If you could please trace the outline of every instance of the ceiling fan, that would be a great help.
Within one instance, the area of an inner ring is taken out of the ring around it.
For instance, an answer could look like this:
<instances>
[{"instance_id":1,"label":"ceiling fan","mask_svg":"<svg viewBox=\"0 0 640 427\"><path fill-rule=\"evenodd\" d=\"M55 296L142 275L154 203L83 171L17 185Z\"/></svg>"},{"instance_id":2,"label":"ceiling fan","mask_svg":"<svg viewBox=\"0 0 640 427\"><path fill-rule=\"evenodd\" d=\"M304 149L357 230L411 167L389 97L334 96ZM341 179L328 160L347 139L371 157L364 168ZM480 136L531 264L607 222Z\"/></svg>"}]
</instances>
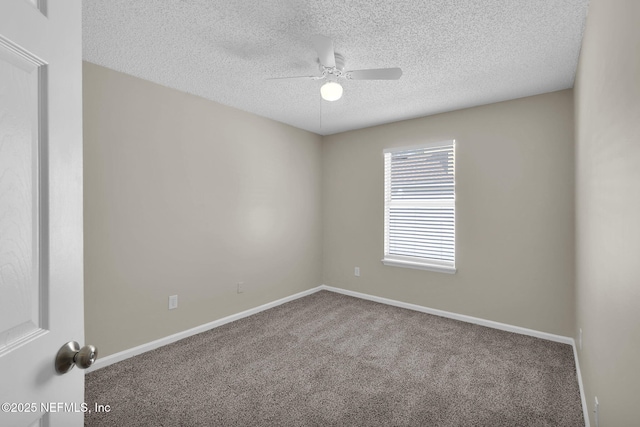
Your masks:
<instances>
[{"instance_id":1,"label":"ceiling fan","mask_svg":"<svg viewBox=\"0 0 640 427\"><path fill-rule=\"evenodd\" d=\"M318 54L319 66L321 75L317 76L302 76L271 78L267 80L302 79L320 80L325 79L328 81L321 87L321 94L322 98L328 101L335 101L341 98L343 93L343 89L338 80L342 79L355 80L398 80L402 75L402 70L399 68L390 68L355 70L344 70L345 61L344 57L334 51L333 41L329 38L322 35L316 35L312 37L313 45Z\"/></svg>"}]
</instances>

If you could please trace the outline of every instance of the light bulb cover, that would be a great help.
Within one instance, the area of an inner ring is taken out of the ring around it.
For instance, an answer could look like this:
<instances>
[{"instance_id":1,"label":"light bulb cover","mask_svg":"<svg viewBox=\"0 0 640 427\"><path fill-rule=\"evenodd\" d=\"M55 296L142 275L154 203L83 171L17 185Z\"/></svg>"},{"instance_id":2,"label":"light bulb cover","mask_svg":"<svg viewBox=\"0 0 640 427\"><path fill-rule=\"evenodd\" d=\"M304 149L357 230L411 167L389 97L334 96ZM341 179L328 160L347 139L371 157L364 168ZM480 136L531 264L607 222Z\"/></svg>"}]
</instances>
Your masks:
<instances>
[{"instance_id":1,"label":"light bulb cover","mask_svg":"<svg viewBox=\"0 0 640 427\"><path fill-rule=\"evenodd\" d=\"M343 89L341 85L334 81L329 81L322 85L320 90L322 98L327 101L335 101L341 98L343 93Z\"/></svg>"}]
</instances>

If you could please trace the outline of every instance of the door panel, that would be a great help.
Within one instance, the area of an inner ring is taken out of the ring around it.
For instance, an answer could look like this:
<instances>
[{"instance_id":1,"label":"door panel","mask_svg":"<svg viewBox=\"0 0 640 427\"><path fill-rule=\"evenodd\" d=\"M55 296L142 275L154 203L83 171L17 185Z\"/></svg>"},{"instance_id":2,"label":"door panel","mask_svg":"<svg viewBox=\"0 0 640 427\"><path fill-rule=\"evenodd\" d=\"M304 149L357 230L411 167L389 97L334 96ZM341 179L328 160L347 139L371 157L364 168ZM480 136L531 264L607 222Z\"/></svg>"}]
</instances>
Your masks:
<instances>
[{"instance_id":1,"label":"door panel","mask_svg":"<svg viewBox=\"0 0 640 427\"><path fill-rule=\"evenodd\" d=\"M82 214L82 120L81 5L79 0L0 0L0 405L0 426L79 426L83 424L84 373L76 367L64 375L57 374L53 365L57 350L68 341L84 342Z\"/></svg>"},{"instance_id":2,"label":"door panel","mask_svg":"<svg viewBox=\"0 0 640 427\"><path fill-rule=\"evenodd\" d=\"M39 72L42 64L5 40L0 39L0 128L2 132L0 142L0 226L0 327L0 355L24 341L44 332L42 320L48 316L40 314L48 305L40 303L44 294L41 289L40 219L46 220L46 212L42 212L39 193L40 183L39 165L41 152L40 147L40 76L45 74ZM41 255L46 259L46 253Z\"/></svg>"}]
</instances>

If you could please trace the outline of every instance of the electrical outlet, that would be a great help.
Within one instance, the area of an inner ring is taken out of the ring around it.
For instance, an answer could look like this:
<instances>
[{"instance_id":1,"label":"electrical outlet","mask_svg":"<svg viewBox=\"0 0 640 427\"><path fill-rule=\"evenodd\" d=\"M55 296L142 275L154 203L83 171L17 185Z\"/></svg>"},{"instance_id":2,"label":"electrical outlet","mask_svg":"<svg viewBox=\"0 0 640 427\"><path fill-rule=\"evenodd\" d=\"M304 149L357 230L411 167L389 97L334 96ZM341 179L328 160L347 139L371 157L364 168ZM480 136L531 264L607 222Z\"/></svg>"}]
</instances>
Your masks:
<instances>
[{"instance_id":1,"label":"electrical outlet","mask_svg":"<svg viewBox=\"0 0 640 427\"><path fill-rule=\"evenodd\" d=\"M595 427L599 427L599 402L597 396L595 398L594 411L595 417L594 415L595 421Z\"/></svg>"},{"instance_id":2,"label":"electrical outlet","mask_svg":"<svg viewBox=\"0 0 640 427\"><path fill-rule=\"evenodd\" d=\"M359 267L355 267L354 274L356 277L360 277L360 269Z\"/></svg>"},{"instance_id":3,"label":"electrical outlet","mask_svg":"<svg viewBox=\"0 0 640 427\"><path fill-rule=\"evenodd\" d=\"M237 293L239 294L244 292L244 282L238 282L237 285Z\"/></svg>"},{"instance_id":4,"label":"electrical outlet","mask_svg":"<svg viewBox=\"0 0 640 427\"><path fill-rule=\"evenodd\" d=\"M579 346L579 350L582 350L583 342L583 333L581 327L579 330L578 342Z\"/></svg>"},{"instance_id":5,"label":"electrical outlet","mask_svg":"<svg viewBox=\"0 0 640 427\"><path fill-rule=\"evenodd\" d=\"M172 309L176 309L178 306L178 296L176 295L171 295L173 296L169 296L169 307L167 307L171 310Z\"/></svg>"}]
</instances>

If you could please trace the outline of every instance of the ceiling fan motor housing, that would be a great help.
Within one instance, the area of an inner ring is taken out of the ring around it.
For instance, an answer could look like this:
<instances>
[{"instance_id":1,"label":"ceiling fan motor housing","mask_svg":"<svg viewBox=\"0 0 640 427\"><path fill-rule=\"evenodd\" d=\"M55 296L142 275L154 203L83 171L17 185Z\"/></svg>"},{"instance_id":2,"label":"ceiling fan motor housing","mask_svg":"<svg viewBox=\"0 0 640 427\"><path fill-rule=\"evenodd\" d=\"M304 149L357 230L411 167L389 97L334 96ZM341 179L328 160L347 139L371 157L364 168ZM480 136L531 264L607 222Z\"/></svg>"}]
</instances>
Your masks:
<instances>
[{"instance_id":1,"label":"ceiling fan motor housing","mask_svg":"<svg viewBox=\"0 0 640 427\"><path fill-rule=\"evenodd\" d=\"M319 68L323 75L333 75L336 77L343 77L344 75L345 61L344 57L340 54L336 52L335 54L335 67L326 67L319 62Z\"/></svg>"}]
</instances>

